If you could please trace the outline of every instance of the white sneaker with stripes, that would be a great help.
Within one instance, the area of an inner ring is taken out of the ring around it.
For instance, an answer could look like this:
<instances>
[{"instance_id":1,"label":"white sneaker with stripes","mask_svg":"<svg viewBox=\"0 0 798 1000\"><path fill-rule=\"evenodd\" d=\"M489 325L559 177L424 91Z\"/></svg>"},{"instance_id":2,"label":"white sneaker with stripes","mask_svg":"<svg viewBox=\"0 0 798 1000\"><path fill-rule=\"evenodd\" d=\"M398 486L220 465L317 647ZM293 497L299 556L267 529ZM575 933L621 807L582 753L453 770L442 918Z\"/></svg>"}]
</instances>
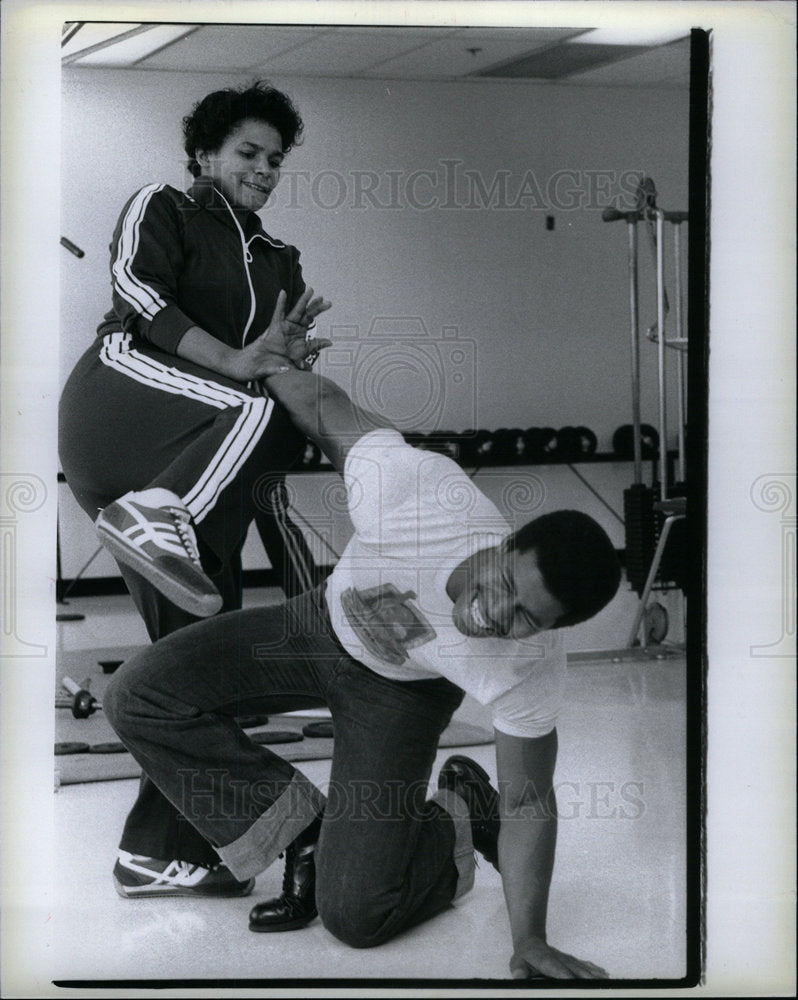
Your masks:
<instances>
[{"instance_id":1,"label":"white sneaker with stripes","mask_svg":"<svg viewBox=\"0 0 798 1000\"><path fill-rule=\"evenodd\" d=\"M246 896L254 889L255 880L237 881L227 867L220 864L210 868L175 860L165 862L120 850L113 871L114 883L118 894L125 898L152 896L195 896L224 898Z\"/></svg>"},{"instance_id":2,"label":"white sneaker with stripes","mask_svg":"<svg viewBox=\"0 0 798 1000\"><path fill-rule=\"evenodd\" d=\"M223 603L221 595L202 569L195 535L189 515L176 496L174 505L155 505L148 501L151 490L139 493L130 492L101 511L95 522L95 528L99 538L116 559L136 570L174 604L197 617L208 617L218 613Z\"/></svg>"}]
</instances>

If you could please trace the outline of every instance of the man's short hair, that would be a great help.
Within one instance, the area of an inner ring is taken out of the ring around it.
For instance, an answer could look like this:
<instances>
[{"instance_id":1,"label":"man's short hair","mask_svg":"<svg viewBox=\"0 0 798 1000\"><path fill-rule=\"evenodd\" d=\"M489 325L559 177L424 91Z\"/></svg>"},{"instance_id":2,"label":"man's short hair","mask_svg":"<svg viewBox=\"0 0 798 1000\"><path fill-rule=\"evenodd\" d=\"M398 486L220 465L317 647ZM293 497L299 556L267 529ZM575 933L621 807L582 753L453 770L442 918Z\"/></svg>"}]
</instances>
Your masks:
<instances>
[{"instance_id":1,"label":"man's short hair","mask_svg":"<svg viewBox=\"0 0 798 1000\"><path fill-rule=\"evenodd\" d=\"M508 539L509 547L523 553L532 550L536 553L538 565L547 589L567 610L556 623L555 627L571 626L591 618L609 603L617 592L621 576L619 559L612 543L605 531L588 515L576 510L561 510L540 516L521 528Z\"/></svg>"}]
</instances>

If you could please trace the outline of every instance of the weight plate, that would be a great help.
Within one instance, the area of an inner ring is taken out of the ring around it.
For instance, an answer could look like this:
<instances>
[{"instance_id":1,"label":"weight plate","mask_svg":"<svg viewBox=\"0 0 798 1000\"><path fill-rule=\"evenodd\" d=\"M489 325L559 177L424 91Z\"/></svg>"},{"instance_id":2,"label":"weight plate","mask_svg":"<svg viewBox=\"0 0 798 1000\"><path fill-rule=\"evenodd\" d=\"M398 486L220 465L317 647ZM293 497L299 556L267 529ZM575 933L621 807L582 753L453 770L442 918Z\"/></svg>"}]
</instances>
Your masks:
<instances>
[{"instance_id":1,"label":"weight plate","mask_svg":"<svg viewBox=\"0 0 798 1000\"><path fill-rule=\"evenodd\" d=\"M545 458L555 453L557 442L557 433L552 427L544 427L540 429L539 445L540 451Z\"/></svg>"},{"instance_id":2,"label":"weight plate","mask_svg":"<svg viewBox=\"0 0 798 1000\"><path fill-rule=\"evenodd\" d=\"M98 662L104 673L108 674L112 673L122 665L123 660L104 660Z\"/></svg>"},{"instance_id":3,"label":"weight plate","mask_svg":"<svg viewBox=\"0 0 798 1000\"><path fill-rule=\"evenodd\" d=\"M459 435L460 447L460 464L464 466L470 466L476 464L475 440L476 432L474 429L467 429Z\"/></svg>"},{"instance_id":4,"label":"weight plate","mask_svg":"<svg viewBox=\"0 0 798 1000\"><path fill-rule=\"evenodd\" d=\"M569 424L557 430L554 448L554 454L558 457L563 458L574 457L578 449L575 428Z\"/></svg>"},{"instance_id":5,"label":"weight plate","mask_svg":"<svg viewBox=\"0 0 798 1000\"><path fill-rule=\"evenodd\" d=\"M620 458L631 458L634 453L634 427L630 423L617 428L613 436L612 443L614 453ZM640 442L642 458L652 458L656 456L659 443L659 435L657 430L649 424L640 424Z\"/></svg>"},{"instance_id":6,"label":"weight plate","mask_svg":"<svg viewBox=\"0 0 798 1000\"><path fill-rule=\"evenodd\" d=\"M284 731L276 730L271 732L253 733L249 737L254 743L261 744L271 744L297 742L302 741L303 737L301 733L296 731Z\"/></svg>"},{"instance_id":7,"label":"weight plate","mask_svg":"<svg viewBox=\"0 0 798 1000\"><path fill-rule=\"evenodd\" d=\"M310 440L306 440L305 448L299 459L298 466L305 469L317 469L321 463L322 454L318 446Z\"/></svg>"},{"instance_id":8,"label":"weight plate","mask_svg":"<svg viewBox=\"0 0 798 1000\"><path fill-rule=\"evenodd\" d=\"M236 720L239 726L244 729L253 728L268 724L270 718L266 715L253 715L237 718Z\"/></svg>"},{"instance_id":9,"label":"weight plate","mask_svg":"<svg viewBox=\"0 0 798 1000\"><path fill-rule=\"evenodd\" d=\"M55 755L68 755L72 754L85 753L89 751L89 744L81 742L61 742L55 744L54 751Z\"/></svg>"},{"instance_id":10,"label":"weight plate","mask_svg":"<svg viewBox=\"0 0 798 1000\"><path fill-rule=\"evenodd\" d=\"M585 455L591 455L595 453L597 446L597 437L591 429L583 425L578 425L575 430L578 440L578 444L580 452Z\"/></svg>"},{"instance_id":11,"label":"weight plate","mask_svg":"<svg viewBox=\"0 0 798 1000\"><path fill-rule=\"evenodd\" d=\"M473 447L473 459L475 463L480 466L488 465L493 463L495 455L495 439L493 433L485 429L477 430L474 440Z\"/></svg>"},{"instance_id":12,"label":"weight plate","mask_svg":"<svg viewBox=\"0 0 798 1000\"><path fill-rule=\"evenodd\" d=\"M669 617L666 608L662 605L658 603L653 603L646 608L644 614L646 645L661 643L667 635L669 623Z\"/></svg>"},{"instance_id":13,"label":"weight plate","mask_svg":"<svg viewBox=\"0 0 798 1000\"><path fill-rule=\"evenodd\" d=\"M334 734L332 721L326 721L312 722L307 724L303 727L302 731L305 736L313 738L332 738Z\"/></svg>"},{"instance_id":14,"label":"weight plate","mask_svg":"<svg viewBox=\"0 0 798 1000\"><path fill-rule=\"evenodd\" d=\"M106 754L123 753L127 752L126 746L119 742L108 742L91 745L89 748L89 753L96 754Z\"/></svg>"}]
</instances>

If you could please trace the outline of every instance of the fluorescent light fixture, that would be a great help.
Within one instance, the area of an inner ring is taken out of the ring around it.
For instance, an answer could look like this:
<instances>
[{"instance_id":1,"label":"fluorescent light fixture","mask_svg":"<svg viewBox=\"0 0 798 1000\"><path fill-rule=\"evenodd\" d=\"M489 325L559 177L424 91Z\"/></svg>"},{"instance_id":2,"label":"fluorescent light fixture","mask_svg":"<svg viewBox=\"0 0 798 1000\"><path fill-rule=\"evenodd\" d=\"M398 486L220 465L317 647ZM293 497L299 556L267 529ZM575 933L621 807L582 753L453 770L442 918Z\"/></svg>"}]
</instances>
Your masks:
<instances>
[{"instance_id":1,"label":"fluorescent light fixture","mask_svg":"<svg viewBox=\"0 0 798 1000\"><path fill-rule=\"evenodd\" d=\"M71 61L81 66L113 66L118 67L131 66L182 37L196 30L197 25L144 24L141 31L131 33L115 41L111 38L108 43L85 55L79 55ZM136 26L126 25L127 30Z\"/></svg>"},{"instance_id":2,"label":"fluorescent light fixture","mask_svg":"<svg viewBox=\"0 0 798 1000\"><path fill-rule=\"evenodd\" d=\"M653 25L641 26L624 25L616 27L597 28L570 39L568 44L593 44L635 46L657 46L677 41L689 35L689 28L679 27L680 28Z\"/></svg>"},{"instance_id":3,"label":"fluorescent light fixture","mask_svg":"<svg viewBox=\"0 0 798 1000\"><path fill-rule=\"evenodd\" d=\"M72 22L62 35L62 46L61 50L62 58L72 61L81 51L94 49L109 43L114 37L128 33L133 30L142 28L141 23L112 23Z\"/></svg>"}]
</instances>

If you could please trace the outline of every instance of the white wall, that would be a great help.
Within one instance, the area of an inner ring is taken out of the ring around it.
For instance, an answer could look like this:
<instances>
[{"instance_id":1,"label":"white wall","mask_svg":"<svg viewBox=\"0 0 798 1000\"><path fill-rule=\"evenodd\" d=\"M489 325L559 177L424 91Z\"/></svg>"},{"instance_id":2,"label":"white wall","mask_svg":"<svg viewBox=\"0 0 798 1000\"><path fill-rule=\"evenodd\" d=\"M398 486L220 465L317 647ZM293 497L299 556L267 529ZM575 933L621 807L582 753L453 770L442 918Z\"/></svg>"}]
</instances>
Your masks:
<instances>
[{"instance_id":1,"label":"white wall","mask_svg":"<svg viewBox=\"0 0 798 1000\"><path fill-rule=\"evenodd\" d=\"M282 183L262 218L268 231L300 247L307 281L335 302L319 328L344 349L328 355L326 370L349 385L352 336L361 347L356 388L368 406L379 400L401 425L422 429L587 424L599 435L599 449L609 449L614 428L631 420L625 225L602 223L600 208L620 197L622 172L639 171L655 178L662 207L687 208L688 90L597 89L489 81L454 83L298 79L274 80L294 97L306 121L306 141L289 155ZM227 75L67 69L63 75L62 232L87 252L82 261L62 252L62 381L86 345L109 302L107 246L122 204L139 185L153 180L185 184L179 122L194 102L211 90L237 81ZM421 372L397 342L413 330L427 335L428 358L445 353L445 372ZM643 343L643 420L656 425L656 349ZM641 324L654 322L653 266L643 230L641 234ZM505 171L505 208L470 196L463 171L477 171L487 189ZM375 322L384 335L379 358L363 363L363 347ZM518 199L531 172L545 202ZM560 202L574 201L576 208L551 203L552 186L560 171L574 171L559 181ZM604 172L600 198L590 198L590 172ZM458 161L455 185L448 184L446 161ZM357 184L375 184L373 197L358 193ZM555 231L546 231L545 216L554 215ZM463 349L452 363L452 347Z\"/></svg>"},{"instance_id":2,"label":"white wall","mask_svg":"<svg viewBox=\"0 0 798 1000\"><path fill-rule=\"evenodd\" d=\"M631 421L626 226L601 222L601 207L622 197L621 175L632 170L651 175L665 208L687 208L688 91L593 89L485 81L454 84L298 79L274 80L294 97L306 122L306 140L289 155L280 186L262 216L266 230L300 247L306 279L335 303L320 319L319 333L335 340L321 368L352 389L359 403L388 412L403 429L587 425L598 434L600 450L610 450L614 428ZM210 90L237 82L228 75L67 69L63 72L62 233L86 251L83 260L62 252L62 383L109 305L108 244L121 207L137 187L152 180L185 186L180 119ZM621 548L624 526L567 470L541 466L517 474L543 484L542 510L573 505L597 518ZM97 543L64 486L59 490L63 573L68 579L85 563ZM611 507L622 514L624 489L634 478L629 462L581 469ZM641 326L656 319L653 264L644 230L640 230ZM656 348L643 341L643 420L657 426ZM470 192L465 171L478 174L487 193L497 177L506 180L501 202ZM302 513L320 529L326 516L300 486ZM247 568L268 564L253 531L244 554ZM102 552L84 575L113 575L112 561ZM555 230L546 231L546 215L554 216Z\"/></svg>"}]
</instances>

